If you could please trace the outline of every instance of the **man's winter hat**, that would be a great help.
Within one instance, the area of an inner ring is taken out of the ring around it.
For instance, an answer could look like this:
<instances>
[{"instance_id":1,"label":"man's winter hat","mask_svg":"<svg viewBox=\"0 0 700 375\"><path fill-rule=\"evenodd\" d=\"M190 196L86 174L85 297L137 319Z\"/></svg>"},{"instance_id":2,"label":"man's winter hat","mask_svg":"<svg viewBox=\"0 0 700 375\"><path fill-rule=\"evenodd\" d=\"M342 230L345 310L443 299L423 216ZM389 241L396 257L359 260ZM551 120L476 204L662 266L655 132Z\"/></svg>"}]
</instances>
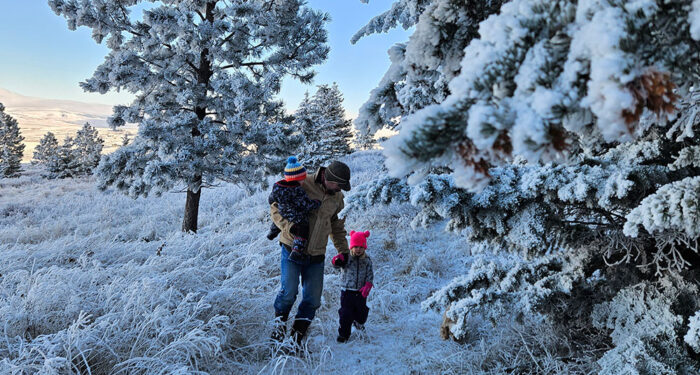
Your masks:
<instances>
[{"instance_id":1,"label":"man's winter hat","mask_svg":"<svg viewBox=\"0 0 700 375\"><path fill-rule=\"evenodd\" d=\"M350 171L349 167L345 164L341 162L337 161L333 161L326 169L325 178L327 181L336 182L342 190L348 191L351 189L350 180Z\"/></svg>"},{"instance_id":2,"label":"man's winter hat","mask_svg":"<svg viewBox=\"0 0 700 375\"><path fill-rule=\"evenodd\" d=\"M296 157L292 156L287 159L287 164L284 170L284 176L286 181L302 181L306 178L307 174L305 167L299 163Z\"/></svg>"},{"instance_id":3,"label":"man's winter hat","mask_svg":"<svg viewBox=\"0 0 700 375\"><path fill-rule=\"evenodd\" d=\"M370 231L360 232L351 231L350 234L350 245L349 243L350 248L356 247L360 247L365 249L367 248L367 244L366 240L370 235Z\"/></svg>"}]
</instances>

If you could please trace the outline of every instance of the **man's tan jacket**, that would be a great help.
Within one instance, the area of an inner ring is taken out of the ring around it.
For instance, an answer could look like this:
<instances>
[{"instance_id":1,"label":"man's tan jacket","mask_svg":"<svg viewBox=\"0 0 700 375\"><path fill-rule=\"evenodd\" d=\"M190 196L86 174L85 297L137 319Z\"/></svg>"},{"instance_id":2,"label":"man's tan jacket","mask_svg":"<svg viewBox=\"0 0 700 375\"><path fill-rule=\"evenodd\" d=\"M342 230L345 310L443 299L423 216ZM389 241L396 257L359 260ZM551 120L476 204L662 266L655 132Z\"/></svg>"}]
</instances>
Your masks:
<instances>
[{"instance_id":1,"label":"man's tan jacket","mask_svg":"<svg viewBox=\"0 0 700 375\"><path fill-rule=\"evenodd\" d=\"M313 175L308 175L301 185L307 194L309 198L318 200L322 202L321 206L316 210L312 211L309 216L309 227L308 254L312 256L325 255L329 235L338 252L349 253L348 243L346 237L347 233L345 229L344 220L339 218L338 214L344 207L344 196L341 191L334 194L327 194L325 189L320 180L320 172L325 168L321 168ZM293 241L293 236L290 232L292 223L282 217L275 201L270 208L271 217L276 226L281 229L280 241L291 248Z\"/></svg>"}]
</instances>

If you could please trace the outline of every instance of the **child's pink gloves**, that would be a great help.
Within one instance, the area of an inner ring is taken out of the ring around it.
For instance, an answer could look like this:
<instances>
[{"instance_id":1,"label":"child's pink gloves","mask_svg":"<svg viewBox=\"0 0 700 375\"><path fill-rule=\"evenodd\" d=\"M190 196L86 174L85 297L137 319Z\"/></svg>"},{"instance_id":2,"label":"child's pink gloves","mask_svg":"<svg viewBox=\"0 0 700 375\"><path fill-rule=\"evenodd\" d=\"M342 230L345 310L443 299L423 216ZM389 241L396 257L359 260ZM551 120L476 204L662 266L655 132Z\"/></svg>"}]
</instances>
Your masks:
<instances>
[{"instance_id":1,"label":"child's pink gloves","mask_svg":"<svg viewBox=\"0 0 700 375\"><path fill-rule=\"evenodd\" d=\"M338 253L337 255L332 258L331 262L334 267L343 267L345 266L347 261L345 255L342 253Z\"/></svg>"},{"instance_id":2,"label":"child's pink gloves","mask_svg":"<svg viewBox=\"0 0 700 375\"><path fill-rule=\"evenodd\" d=\"M367 298L373 286L373 284L369 282L366 282L364 286L361 288L359 290L363 298Z\"/></svg>"}]
</instances>

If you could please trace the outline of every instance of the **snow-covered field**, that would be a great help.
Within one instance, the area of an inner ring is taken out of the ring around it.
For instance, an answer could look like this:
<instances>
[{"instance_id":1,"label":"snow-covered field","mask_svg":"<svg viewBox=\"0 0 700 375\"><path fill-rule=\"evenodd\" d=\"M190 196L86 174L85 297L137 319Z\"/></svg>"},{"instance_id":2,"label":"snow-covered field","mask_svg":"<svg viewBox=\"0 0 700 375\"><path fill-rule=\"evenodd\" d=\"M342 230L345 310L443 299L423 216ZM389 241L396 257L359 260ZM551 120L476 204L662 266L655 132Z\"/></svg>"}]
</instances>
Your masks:
<instances>
[{"instance_id":1,"label":"snow-covered field","mask_svg":"<svg viewBox=\"0 0 700 375\"><path fill-rule=\"evenodd\" d=\"M272 302L278 290L280 257L277 243L264 238L269 226L266 190L249 195L242 188L226 184L203 191L197 235L180 232L185 195L177 192L134 200L112 190L98 192L92 179L45 180L30 166L19 179L0 179L0 373L149 373L316 373L359 374L370 373L413 374L473 372L475 358L485 361L489 341L464 345L439 339L440 312L421 311L421 301L465 269L470 249L462 237L436 229L412 229L409 224L416 211L410 206L385 206L348 216L347 230L372 230L367 246L375 267L375 287L369 297L370 314L365 334L354 333L347 344L336 343L339 298L339 272L326 263L323 301L309 332L310 356L286 356L268 342L273 320ZM383 174L380 156L374 151L348 156L355 186ZM336 253L329 240L328 255Z\"/></svg>"}]
</instances>

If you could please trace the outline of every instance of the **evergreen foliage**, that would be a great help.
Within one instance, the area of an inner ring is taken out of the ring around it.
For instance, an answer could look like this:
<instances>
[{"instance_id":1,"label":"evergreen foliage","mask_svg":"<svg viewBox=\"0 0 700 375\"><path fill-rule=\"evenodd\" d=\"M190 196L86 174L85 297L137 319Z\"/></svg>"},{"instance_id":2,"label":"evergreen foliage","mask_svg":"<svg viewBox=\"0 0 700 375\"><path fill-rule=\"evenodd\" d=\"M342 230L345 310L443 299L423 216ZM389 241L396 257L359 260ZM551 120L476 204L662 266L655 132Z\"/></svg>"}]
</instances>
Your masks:
<instances>
[{"instance_id":1,"label":"evergreen foliage","mask_svg":"<svg viewBox=\"0 0 700 375\"><path fill-rule=\"evenodd\" d=\"M663 119L672 114L679 95L683 95L698 77L698 65L694 62L700 52L697 42L690 33L692 1L569 1L513 0L478 25L478 38L468 31L470 23L462 29L468 43L458 65L445 56L424 55L418 61L443 67L458 66L453 76L445 75L447 89L443 98L432 96L433 104L414 111L407 108L401 112L401 132L385 145L390 172L397 177L439 166L451 167L460 186L478 189L487 184L489 167L507 163L517 154L531 161L577 157L580 143L623 142L638 138L646 129L639 127L639 119L646 111L655 113ZM410 43L437 40L441 34L433 32L421 36L420 22L430 18L439 28L449 24L446 20L429 16L429 5L421 15ZM438 14L449 14L444 6ZM408 56L409 44L403 53Z\"/></svg>"},{"instance_id":2,"label":"evergreen foliage","mask_svg":"<svg viewBox=\"0 0 700 375\"><path fill-rule=\"evenodd\" d=\"M442 102L450 92L448 84L460 71L465 47L476 37L479 23L498 11L504 0L397 0L388 11L374 18L354 35L351 41L355 43L361 38L375 33L384 32L401 25L405 30L415 26L415 30L407 43L399 43L390 48L388 52L391 61L391 65L377 87L370 94L370 98L360 109L355 124L362 133L373 133L382 128L396 129L400 126L399 119L431 105Z\"/></svg>"},{"instance_id":3,"label":"evergreen foliage","mask_svg":"<svg viewBox=\"0 0 700 375\"><path fill-rule=\"evenodd\" d=\"M0 102L0 177L10 178L19 176L21 171L21 162L25 146L22 142L24 138L20 133L19 127L17 121L12 117L6 113L4 105Z\"/></svg>"},{"instance_id":4,"label":"evergreen foliage","mask_svg":"<svg viewBox=\"0 0 700 375\"><path fill-rule=\"evenodd\" d=\"M103 139L99 137L98 131L87 122L81 129L77 131L73 144L72 154L75 161L76 167L73 173L77 175L89 175L99 164L104 143Z\"/></svg>"}]
</instances>

